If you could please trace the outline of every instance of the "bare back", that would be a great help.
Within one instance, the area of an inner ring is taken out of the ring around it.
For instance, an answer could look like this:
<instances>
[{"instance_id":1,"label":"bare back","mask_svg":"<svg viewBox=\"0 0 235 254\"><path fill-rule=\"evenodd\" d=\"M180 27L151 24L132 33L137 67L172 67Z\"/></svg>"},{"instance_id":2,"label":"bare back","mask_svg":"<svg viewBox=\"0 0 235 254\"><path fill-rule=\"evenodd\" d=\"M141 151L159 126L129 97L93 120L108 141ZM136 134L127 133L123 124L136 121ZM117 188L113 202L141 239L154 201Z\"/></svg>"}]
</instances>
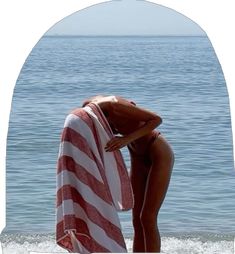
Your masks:
<instances>
[{"instance_id":1,"label":"bare back","mask_svg":"<svg viewBox=\"0 0 235 254\"><path fill-rule=\"evenodd\" d=\"M114 132L114 133L123 135L128 134L132 132L144 124L144 122L137 119L131 118L121 112L118 111L116 106L115 108L113 104L119 104L125 106L127 110L131 111L135 105L134 103L121 97L117 96L96 96L92 98L90 99L93 99L89 102L92 102L99 105L99 106L106 117L108 121Z\"/></svg>"}]
</instances>

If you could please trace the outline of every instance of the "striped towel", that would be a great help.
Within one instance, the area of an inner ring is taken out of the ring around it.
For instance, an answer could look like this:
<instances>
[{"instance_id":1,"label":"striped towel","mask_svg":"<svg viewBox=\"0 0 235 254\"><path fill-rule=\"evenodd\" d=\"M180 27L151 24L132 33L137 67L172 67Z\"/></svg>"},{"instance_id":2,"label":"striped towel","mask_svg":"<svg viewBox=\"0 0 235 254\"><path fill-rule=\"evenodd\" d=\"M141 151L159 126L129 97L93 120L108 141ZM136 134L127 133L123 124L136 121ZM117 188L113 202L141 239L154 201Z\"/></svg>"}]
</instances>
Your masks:
<instances>
[{"instance_id":1,"label":"striped towel","mask_svg":"<svg viewBox=\"0 0 235 254\"><path fill-rule=\"evenodd\" d=\"M133 207L133 195L127 170L120 151L110 152L105 152L104 148L106 144L113 136L111 129L106 119L98 105L91 103L85 107L77 109L71 112L66 118L62 134L57 167L57 190L56 215L57 219L56 230L56 240L57 244L71 252L89 253L94 252L127 252L125 242L121 231L121 227L117 211L128 210Z\"/></svg>"}]
</instances>

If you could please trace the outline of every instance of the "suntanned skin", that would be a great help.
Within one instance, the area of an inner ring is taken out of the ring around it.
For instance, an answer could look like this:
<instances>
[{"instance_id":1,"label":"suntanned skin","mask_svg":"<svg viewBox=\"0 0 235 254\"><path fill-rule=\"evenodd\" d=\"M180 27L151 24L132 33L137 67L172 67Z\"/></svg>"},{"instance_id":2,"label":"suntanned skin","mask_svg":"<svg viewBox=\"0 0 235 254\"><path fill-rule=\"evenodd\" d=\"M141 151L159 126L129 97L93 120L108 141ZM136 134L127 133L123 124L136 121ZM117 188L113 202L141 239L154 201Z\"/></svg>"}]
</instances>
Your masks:
<instances>
[{"instance_id":1,"label":"suntanned skin","mask_svg":"<svg viewBox=\"0 0 235 254\"><path fill-rule=\"evenodd\" d=\"M105 115L114 132L122 135L115 137L108 142L105 148L108 153L128 145L131 158L131 170L130 175L134 196L134 206L132 212L133 225L134 229L133 252L160 252L161 246L161 240L157 224L157 217L160 209L165 197L168 187L174 162L174 155L170 146L161 134L149 146L149 142L153 136L158 131L154 130L162 123L161 117L156 114L144 109L140 108L123 98L116 96L96 96L84 101L83 106L91 102L97 103ZM146 155L146 148L149 153Z\"/></svg>"}]
</instances>

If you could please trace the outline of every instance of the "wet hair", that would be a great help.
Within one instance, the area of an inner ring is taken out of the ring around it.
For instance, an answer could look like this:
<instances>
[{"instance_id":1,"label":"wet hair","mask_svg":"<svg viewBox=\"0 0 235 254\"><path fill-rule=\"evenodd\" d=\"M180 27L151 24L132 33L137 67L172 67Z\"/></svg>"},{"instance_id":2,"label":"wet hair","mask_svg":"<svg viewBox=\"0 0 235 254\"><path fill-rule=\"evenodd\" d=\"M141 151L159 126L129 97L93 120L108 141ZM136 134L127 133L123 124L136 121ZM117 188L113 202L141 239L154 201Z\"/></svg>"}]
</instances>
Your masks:
<instances>
[{"instance_id":1,"label":"wet hair","mask_svg":"<svg viewBox=\"0 0 235 254\"><path fill-rule=\"evenodd\" d=\"M83 102L82 107L84 107L96 98L99 97L106 97L103 95L98 95L90 97Z\"/></svg>"}]
</instances>

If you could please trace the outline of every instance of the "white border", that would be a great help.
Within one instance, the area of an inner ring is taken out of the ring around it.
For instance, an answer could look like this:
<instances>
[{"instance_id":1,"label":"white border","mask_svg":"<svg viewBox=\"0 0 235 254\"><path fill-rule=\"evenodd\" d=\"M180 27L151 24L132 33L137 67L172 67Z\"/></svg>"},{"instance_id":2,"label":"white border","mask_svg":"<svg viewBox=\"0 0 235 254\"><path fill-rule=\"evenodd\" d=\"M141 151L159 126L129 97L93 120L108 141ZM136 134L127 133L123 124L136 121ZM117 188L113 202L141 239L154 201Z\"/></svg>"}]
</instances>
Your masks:
<instances>
[{"instance_id":1,"label":"white border","mask_svg":"<svg viewBox=\"0 0 235 254\"><path fill-rule=\"evenodd\" d=\"M57 22L67 16L79 10L95 4L110 1L90 0L59 0L33 0L3 0L0 4L0 29L1 33L0 48L0 106L1 114L0 128L1 132L0 141L0 161L1 165L0 190L0 232L5 226L5 168L6 142L11 101L14 87L23 64L32 49L45 32ZM221 0L214 1L196 0L183 0L179 1L171 0L152 0L151 2L159 4L173 9L187 16L197 23L204 30L211 41L222 67L224 74L230 98L230 104L232 124L233 130L235 125L235 94L232 86L235 84L234 66L235 52L234 47L235 43L234 28L232 24L235 24L234 5L233 0L227 0L226 3ZM235 141L235 137L233 134L233 144Z\"/></svg>"}]
</instances>

